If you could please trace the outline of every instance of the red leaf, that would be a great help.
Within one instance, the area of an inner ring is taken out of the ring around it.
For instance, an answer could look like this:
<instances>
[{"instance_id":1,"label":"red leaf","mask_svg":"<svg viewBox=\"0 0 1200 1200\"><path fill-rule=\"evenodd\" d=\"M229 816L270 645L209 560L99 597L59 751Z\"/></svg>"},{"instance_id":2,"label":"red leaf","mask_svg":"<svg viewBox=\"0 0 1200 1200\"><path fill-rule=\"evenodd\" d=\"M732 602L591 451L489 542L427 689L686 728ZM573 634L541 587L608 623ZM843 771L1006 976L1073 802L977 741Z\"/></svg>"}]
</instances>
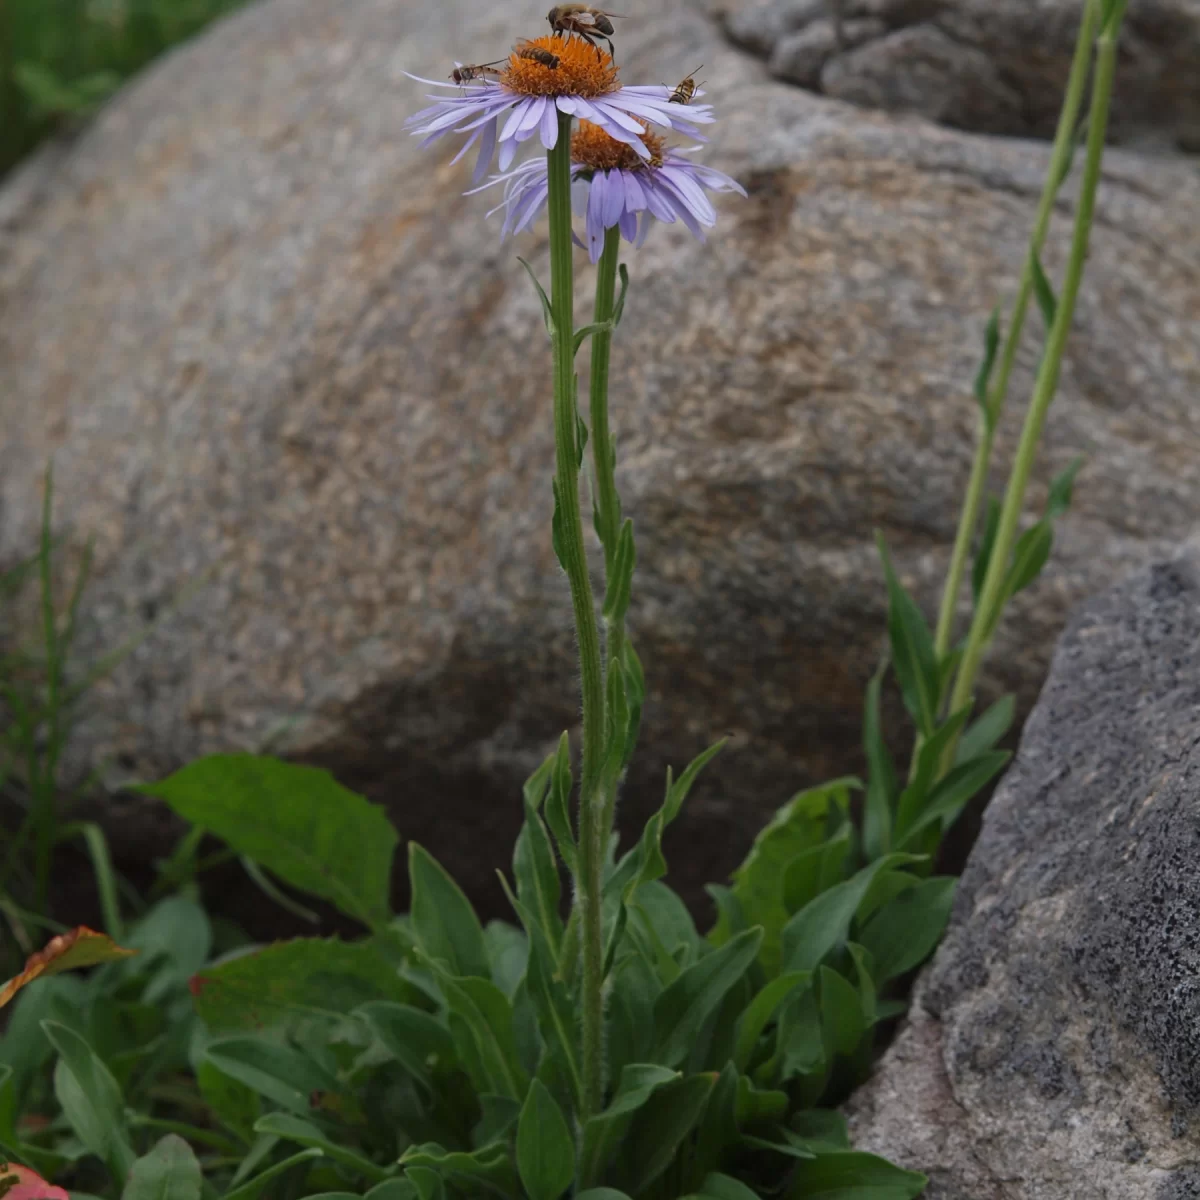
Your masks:
<instances>
[{"instance_id":1,"label":"red leaf","mask_svg":"<svg viewBox=\"0 0 1200 1200\"><path fill-rule=\"evenodd\" d=\"M51 939L44 949L35 953L28 958L23 971L0 988L0 1009L8 1004L20 989L39 977L48 976L67 970L95 965L133 955L139 951L120 947L109 937L83 926ZM0 1200L8 1200L7 1196L0 1190Z\"/></svg>"}]
</instances>

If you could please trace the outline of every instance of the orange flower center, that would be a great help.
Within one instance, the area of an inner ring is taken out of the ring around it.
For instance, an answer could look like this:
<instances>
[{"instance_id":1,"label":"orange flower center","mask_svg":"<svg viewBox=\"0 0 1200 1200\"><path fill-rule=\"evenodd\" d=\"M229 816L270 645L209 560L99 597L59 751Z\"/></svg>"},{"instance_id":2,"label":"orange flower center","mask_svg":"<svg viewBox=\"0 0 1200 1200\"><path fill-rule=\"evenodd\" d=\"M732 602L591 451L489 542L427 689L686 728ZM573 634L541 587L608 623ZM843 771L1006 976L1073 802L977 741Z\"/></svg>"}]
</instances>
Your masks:
<instances>
[{"instance_id":1,"label":"orange flower center","mask_svg":"<svg viewBox=\"0 0 1200 1200\"><path fill-rule=\"evenodd\" d=\"M625 169L635 169L650 166L657 167L663 164L664 138L646 131L639 137L651 154L649 161L640 157L631 145L618 141L600 127L585 120L580 120L572 136L571 155L573 162L598 170Z\"/></svg>"},{"instance_id":2,"label":"orange flower center","mask_svg":"<svg viewBox=\"0 0 1200 1200\"><path fill-rule=\"evenodd\" d=\"M559 35L546 35L518 42L500 76L500 82L511 90L528 95L577 95L587 98L605 95L619 89L618 71L609 54L581 39Z\"/></svg>"}]
</instances>

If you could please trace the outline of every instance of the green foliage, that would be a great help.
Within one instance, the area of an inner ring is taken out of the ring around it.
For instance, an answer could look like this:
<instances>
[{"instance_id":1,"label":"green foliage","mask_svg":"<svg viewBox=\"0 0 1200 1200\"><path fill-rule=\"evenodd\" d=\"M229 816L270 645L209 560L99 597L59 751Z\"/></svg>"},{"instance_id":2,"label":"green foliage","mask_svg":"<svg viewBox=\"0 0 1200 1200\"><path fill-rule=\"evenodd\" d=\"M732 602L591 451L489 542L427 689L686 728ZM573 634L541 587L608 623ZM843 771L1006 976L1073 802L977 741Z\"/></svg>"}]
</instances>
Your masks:
<instances>
[{"instance_id":1,"label":"green foliage","mask_svg":"<svg viewBox=\"0 0 1200 1200\"><path fill-rule=\"evenodd\" d=\"M245 0L9 0L0 10L0 176L54 129L91 113L113 93L121 82L169 47L193 35L214 18L238 7Z\"/></svg>"}]
</instances>

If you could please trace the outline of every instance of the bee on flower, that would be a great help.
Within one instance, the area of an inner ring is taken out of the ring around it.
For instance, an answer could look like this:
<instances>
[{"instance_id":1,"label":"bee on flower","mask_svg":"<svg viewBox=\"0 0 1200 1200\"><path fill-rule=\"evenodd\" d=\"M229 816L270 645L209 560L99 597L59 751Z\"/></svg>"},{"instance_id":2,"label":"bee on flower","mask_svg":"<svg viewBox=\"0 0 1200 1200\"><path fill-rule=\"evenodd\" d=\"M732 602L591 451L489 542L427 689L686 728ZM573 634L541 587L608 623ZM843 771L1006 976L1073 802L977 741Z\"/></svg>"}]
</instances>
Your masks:
<instances>
[{"instance_id":1,"label":"bee on flower","mask_svg":"<svg viewBox=\"0 0 1200 1200\"><path fill-rule=\"evenodd\" d=\"M483 71L472 77L464 93L459 84L409 76L431 86L459 88L457 96L430 96L435 102L405 122L426 146L452 132L470 135L454 162L478 144L474 182L482 180L496 154L500 172L508 171L520 144L538 135L545 150L552 150L558 141L559 113L592 123L616 142L626 145L637 158L648 161L651 155L642 136L650 125L671 129L700 140L699 126L714 121L711 106L671 103L671 89L663 85L622 86L613 57L589 41L563 33L522 40L500 69Z\"/></svg>"}]
</instances>

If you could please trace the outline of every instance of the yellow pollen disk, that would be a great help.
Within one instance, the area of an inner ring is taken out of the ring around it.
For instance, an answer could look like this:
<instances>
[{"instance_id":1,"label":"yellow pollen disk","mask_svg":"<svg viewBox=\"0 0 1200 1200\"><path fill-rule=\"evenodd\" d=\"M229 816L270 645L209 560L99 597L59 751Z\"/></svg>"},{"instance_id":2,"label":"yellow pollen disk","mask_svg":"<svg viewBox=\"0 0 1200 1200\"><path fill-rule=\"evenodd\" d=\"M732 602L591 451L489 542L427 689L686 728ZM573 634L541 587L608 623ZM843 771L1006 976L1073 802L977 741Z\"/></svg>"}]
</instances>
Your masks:
<instances>
[{"instance_id":1,"label":"yellow pollen disk","mask_svg":"<svg viewBox=\"0 0 1200 1200\"><path fill-rule=\"evenodd\" d=\"M649 162L637 155L632 146L617 140L600 127L585 120L581 120L572 136L571 149L572 162L597 170L625 169L630 170L649 166L658 167L662 165L665 143L663 137L646 131L640 136L643 143L652 155Z\"/></svg>"},{"instance_id":2,"label":"yellow pollen disk","mask_svg":"<svg viewBox=\"0 0 1200 1200\"><path fill-rule=\"evenodd\" d=\"M558 66L553 68L513 51L500 77L500 82L513 91L532 96L549 95L575 95L592 98L611 93L619 88L618 71L609 54L579 38L556 35L544 35L520 44L525 51L535 47L547 51L558 59Z\"/></svg>"}]
</instances>

